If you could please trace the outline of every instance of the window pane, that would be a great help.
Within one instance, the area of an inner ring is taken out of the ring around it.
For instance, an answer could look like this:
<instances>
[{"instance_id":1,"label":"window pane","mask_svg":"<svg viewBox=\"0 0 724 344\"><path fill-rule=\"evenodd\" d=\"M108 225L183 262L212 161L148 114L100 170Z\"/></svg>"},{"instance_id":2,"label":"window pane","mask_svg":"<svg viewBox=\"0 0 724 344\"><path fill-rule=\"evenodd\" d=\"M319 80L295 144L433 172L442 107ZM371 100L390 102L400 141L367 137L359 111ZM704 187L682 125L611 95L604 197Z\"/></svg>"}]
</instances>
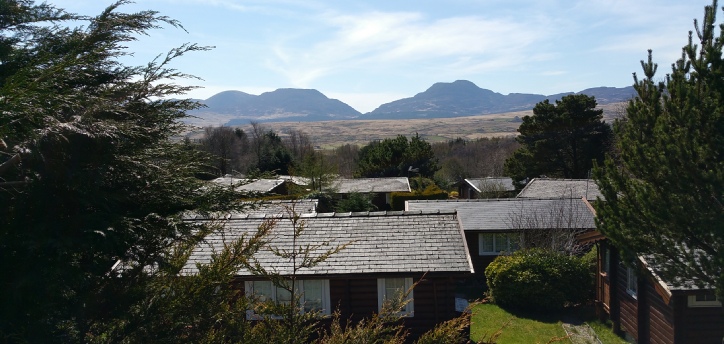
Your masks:
<instances>
[{"instance_id":1,"label":"window pane","mask_svg":"<svg viewBox=\"0 0 724 344\"><path fill-rule=\"evenodd\" d=\"M508 247L508 239L507 235L501 233L499 234L493 234L493 236L495 240L495 247L494 252L496 252L507 251Z\"/></svg>"},{"instance_id":2,"label":"window pane","mask_svg":"<svg viewBox=\"0 0 724 344\"><path fill-rule=\"evenodd\" d=\"M481 244L480 242L482 252L494 252L494 245L493 241L494 235L485 233L486 234L480 234L481 238Z\"/></svg>"},{"instance_id":3,"label":"window pane","mask_svg":"<svg viewBox=\"0 0 724 344\"><path fill-rule=\"evenodd\" d=\"M303 282L304 293L303 295L304 309L306 312L313 311L321 311L323 307L322 303L323 291L323 280L308 280Z\"/></svg>"},{"instance_id":4,"label":"window pane","mask_svg":"<svg viewBox=\"0 0 724 344\"><path fill-rule=\"evenodd\" d=\"M283 288L279 287L276 288L277 297L276 301L280 304L288 305L291 304L291 293L287 290Z\"/></svg>"},{"instance_id":5,"label":"window pane","mask_svg":"<svg viewBox=\"0 0 724 344\"><path fill-rule=\"evenodd\" d=\"M638 293L637 292L637 280L635 272L635 270L630 268L627 268L627 289L634 294Z\"/></svg>"},{"instance_id":6,"label":"window pane","mask_svg":"<svg viewBox=\"0 0 724 344\"><path fill-rule=\"evenodd\" d=\"M713 293L707 293L705 294L697 294L696 297L696 301L704 302L709 301L717 301L716 295Z\"/></svg>"},{"instance_id":7,"label":"window pane","mask_svg":"<svg viewBox=\"0 0 724 344\"><path fill-rule=\"evenodd\" d=\"M519 249L520 239L520 234L518 233L511 233L508 235L509 239L509 252L511 252L515 251Z\"/></svg>"},{"instance_id":8,"label":"window pane","mask_svg":"<svg viewBox=\"0 0 724 344\"><path fill-rule=\"evenodd\" d=\"M264 302L269 300L273 300L272 289L272 285L271 281L253 281L253 294L258 297L260 301Z\"/></svg>"},{"instance_id":9,"label":"window pane","mask_svg":"<svg viewBox=\"0 0 724 344\"><path fill-rule=\"evenodd\" d=\"M404 278L385 278L385 295L386 299L394 298L400 295L405 292L405 285Z\"/></svg>"}]
</instances>

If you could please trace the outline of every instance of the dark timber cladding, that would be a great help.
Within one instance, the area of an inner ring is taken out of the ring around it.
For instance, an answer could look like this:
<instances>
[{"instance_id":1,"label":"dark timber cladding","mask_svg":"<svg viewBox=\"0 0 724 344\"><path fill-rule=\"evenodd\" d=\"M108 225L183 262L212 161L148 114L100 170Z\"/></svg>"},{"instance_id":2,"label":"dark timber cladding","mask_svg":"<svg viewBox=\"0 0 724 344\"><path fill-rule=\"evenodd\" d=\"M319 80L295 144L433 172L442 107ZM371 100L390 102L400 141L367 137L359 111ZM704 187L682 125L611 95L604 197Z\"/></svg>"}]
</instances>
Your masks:
<instances>
[{"instance_id":1,"label":"dark timber cladding","mask_svg":"<svg viewBox=\"0 0 724 344\"><path fill-rule=\"evenodd\" d=\"M328 280L330 305L340 310L343 319L351 317L355 320L370 316L378 311L380 296L378 292L379 280L391 278L405 278L419 283L413 291L413 315L402 320L415 337L438 323L456 317L454 293L456 281L471 275L473 269L456 212L418 212L379 212L334 214L301 214L301 220L305 230L296 238L295 247L302 247L324 243L329 244L311 253L319 253L329 247L347 244L345 248L313 268L305 268L297 271L297 278L304 280ZM215 251L219 253L225 244L255 232L264 221L273 221L274 225L269 237L271 246L285 250L292 249L294 227L289 217L279 216L245 215L239 214L227 218L222 231L207 236L205 241L194 249L182 273L192 274L197 272L196 263L208 263ZM262 250L254 256L268 271L276 271L282 275L290 275L293 270L292 262L273 255L267 250ZM264 279L243 269L236 273L241 288L245 287L243 282ZM200 217L191 221L205 221Z\"/></svg>"},{"instance_id":2,"label":"dark timber cladding","mask_svg":"<svg viewBox=\"0 0 724 344\"><path fill-rule=\"evenodd\" d=\"M622 331L630 334L634 338L638 338L638 300L632 296L627 291L627 282L626 278L627 274L627 269L622 263L617 266L618 270L618 275L623 277L618 279L617 288L617 295L619 295L620 309L620 326Z\"/></svg>"},{"instance_id":3,"label":"dark timber cladding","mask_svg":"<svg viewBox=\"0 0 724 344\"><path fill-rule=\"evenodd\" d=\"M651 343L657 343L674 344L674 312L673 308L666 304L663 298L656 291L652 284L646 281L646 303L641 311L647 315L648 321L648 336Z\"/></svg>"},{"instance_id":4,"label":"dark timber cladding","mask_svg":"<svg viewBox=\"0 0 724 344\"><path fill-rule=\"evenodd\" d=\"M686 344L690 343L721 344L724 337L724 312L720 303L714 302L694 304L697 295L711 295L714 289L702 289L690 283L670 284L661 279L656 271L656 267L650 265L644 257L639 257L631 266L635 272L636 284L628 280L632 275L624 264L619 263L617 250L604 241L596 243L600 247L599 256L597 287L597 301L600 315L607 313L614 325L614 331L621 333L640 344L648 343L655 344ZM606 274L605 263L607 249L610 250L610 271ZM629 288L633 285L637 286L637 290L633 291Z\"/></svg>"},{"instance_id":5,"label":"dark timber cladding","mask_svg":"<svg viewBox=\"0 0 724 344\"><path fill-rule=\"evenodd\" d=\"M678 308L674 311L681 313L680 317L677 317L677 343L703 343L720 344L720 340L724 340L724 311L721 307L687 307L683 306ZM674 295L676 304L687 305L687 301L688 295Z\"/></svg>"}]
</instances>

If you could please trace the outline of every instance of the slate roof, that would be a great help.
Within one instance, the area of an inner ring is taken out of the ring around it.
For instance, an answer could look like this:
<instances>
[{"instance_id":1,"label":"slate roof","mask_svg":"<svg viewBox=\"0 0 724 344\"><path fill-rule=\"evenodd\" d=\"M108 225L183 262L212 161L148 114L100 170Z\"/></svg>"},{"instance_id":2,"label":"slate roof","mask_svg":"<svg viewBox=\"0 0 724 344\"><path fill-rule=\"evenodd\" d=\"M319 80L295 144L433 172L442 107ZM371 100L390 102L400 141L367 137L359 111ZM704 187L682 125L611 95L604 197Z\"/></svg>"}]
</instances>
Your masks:
<instances>
[{"instance_id":1,"label":"slate roof","mask_svg":"<svg viewBox=\"0 0 724 344\"><path fill-rule=\"evenodd\" d=\"M483 178L471 178L463 180L472 187L479 193L489 192L506 191L514 191L515 189L512 178L506 177L487 177Z\"/></svg>"},{"instance_id":2,"label":"slate roof","mask_svg":"<svg viewBox=\"0 0 724 344\"><path fill-rule=\"evenodd\" d=\"M325 242L332 246L347 244L349 245L314 268L300 270L299 275L325 275L366 273L455 272L472 273L473 269L464 238L456 214L452 212L371 212L367 213L322 213L302 215L306 227L295 246L316 245ZM193 252L181 274L192 274L197 272L196 263L208 263L213 252L221 252L224 244L255 232L262 223L274 216L242 215L227 219L223 233L210 234ZM276 218L276 224L270 234L271 244L280 249L291 249L293 227L289 217ZM261 265L285 275L291 273L291 263L272 254L267 250L262 250L255 255ZM241 276L250 276L249 272L242 269L237 273Z\"/></svg>"},{"instance_id":3,"label":"slate roof","mask_svg":"<svg viewBox=\"0 0 724 344\"><path fill-rule=\"evenodd\" d=\"M445 211L456 210L460 219L464 231L508 231L512 229L539 229L560 228L595 229L594 215L581 199L541 199L509 198L503 199L442 200L412 200L406 202L406 211L432 211L436 210Z\"/></svg>"},{"instance_id":4,"label":"slate roof","mask_svg":"<svg viewBox=\"0 0 724 344\"><path fill-rule=\"evenodd\" d=\"M288 215L292 212L298 214L303 214L316 213L318 202L316 199L305 199L301 200L278 200L266 201L260 205L257 209L250 209L245 211L246 214L255 215L269 214L270 215Z\"/></svg>"},{"instance_id":5,"label":"slate roof","mask_svg":"<svg viewBox=\"0 0 724 344\"><path fill-rule=\"evenodd\" d=\"M311 182L310 178L296 176L284 175L278 175L276 179L280 179L288 181L297 185L302 186L310 184Z\"/></svg>"},{"instance_id":6,"label":"slate roof","mask_svg":"<svg viewBox=\"0 0 724 344\"><path fill-rule=\"evenodd\" d=\"M656 282L665 288L669 294L672 292L685 292L702 290L706 290L710 291L715 289L715 287L706 283L697 282L697 280L681 277L680 276L673 279L664 279L662 276L663 266L657 264L656 259L651 255L643 255L637 257L647 271L648 270ZM703 251L699 250L697 254L706 255Z\"/></svg>"},{"instance_id":7,"label":"slate roof","mask_svg":"<svg viewBox=\"0 0 724 344\"><path fill-rule=\"evenodd\" d=\"M289 216L292 214L302 215L300 214L315 214L317 209L318 199L303 199L301 200L275 200L265 201L254 204L254 208L250 208L246 209L242 212L237 212L218 214L213 214L211 218L206 216L190 212L185 214L184 219L189 221L194 220L208 220L213 218L215 220L226 220L234 218L253 216L263 218L277 218L283 216ZM252 204L251 201L246 204Z\"/></svg>"},{"instance_id":8,"label":"slate roof","mask_svg":"<svg viewBox=\"0 0 724 344\"><path fill-rule=\"evenodd\" d=\"M214 179L210 182L212 182L223 185L230 186L243 183L247 180L242 178L237 178L231 177L227 175L227 176Z\"/></svg>"},{"instance_id":9,"label":"slate roof","mask_svg":"<svg viewBox=\"0 0 724 344\"><path fill-rule=\"evenodd\" d=\"M354 192L369 193L408 192L411 191L408 178L406 177L388 177L384 178L366 178L344 179L337 179L332 183L331 188L337 193L350 193Z\"/></svg>"},{"instance_id":10,"label":"slate roof","mask_svg":"<svg viewBox=\"0 0 724 344\"><path fill-rule=\"evenodd\" d=\"M525 186L517 196L519 198L580 198L585 197L589 200L596 200L597 196L603 198L594 180L590 179L562 179L534 178Z\"/></svg>"},{"instance_id":11,"label":"slate roof","mask_svg":"<svg viewBox=\"0 0 724 344\"><path fill-rule=\"evenodd\" d=\"M231 186L234 185L238 185L237 189L241 191L254 192L259 192L264 193L273 191L277 187L286 181L283 179L258 179L250 182L246 179L235 178L231 177L220 177L211 181L218 184Z\"/></svg>"}]
</instances>

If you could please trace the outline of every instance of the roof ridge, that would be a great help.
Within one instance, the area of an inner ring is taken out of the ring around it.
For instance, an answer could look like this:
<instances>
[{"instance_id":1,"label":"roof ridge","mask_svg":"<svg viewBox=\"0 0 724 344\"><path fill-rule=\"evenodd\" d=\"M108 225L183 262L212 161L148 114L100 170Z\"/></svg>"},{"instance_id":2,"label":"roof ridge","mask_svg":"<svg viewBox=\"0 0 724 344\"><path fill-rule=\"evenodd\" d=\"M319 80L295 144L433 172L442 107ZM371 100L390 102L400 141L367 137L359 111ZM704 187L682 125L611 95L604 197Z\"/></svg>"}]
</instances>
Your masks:
<instances>
[{"instance_id":1,"label":"roof ridge","mask_svg":"<svg viewBox=\"0 0 724 344\"><path fill-rule=\"evenodd\" d=\"M545 177L547 178L534 178L530 180L529 184L535 180L543 180L562 181L594 181L594 179L592 178L551 178Z\"/></svg>"},{"instance_id":2,"label":"roof ridge","mask_svg":"<svg viewBox=\"0 0 724 344\"><path fill-rule=\"evenodd\" d=\"M302 213L296 214L302 218L348 218L371 217L421 216L434 215L456 215L458 210L441 210L436 209L432 210L393 211L377 211L355 212L345 212L341 213L337 212L321 213ZM242 213L229 216L227 215L221 218L217 218L196 216L192 218L187 219L187 221L214 220L226 220L267 219L289 219L293 217L288 214L252 214Z\"/></svg>"},{"instance_id":3,"label":"roof ridge","mask_svg":"<svg viewBox=\"0 0 724 344\"><path fill-rule=\"evenodd\" d=\"M509 202L521 202L542 201L565 200L581 200L581 197L526 197L524 198L514 197L512 198L499 198L477 199L458 199L436 200L409 200L405 202L414 203L476 203Z\"/></svg>"},{"instance_id":4,"label":"roof ridge","mask_svg":"<svg viewBox=\"0 0 724 344\"><path fill-rule=\"evenodd\" d=\"M418 216L431 215L453 215L457 214L457 210L416 210L412 211L377 211L355 212L348 212L340 213L336 212L326 213L312 213L302 214L303 217L308 218L328 218L335 217L333 218L354 217L382 217L405 216L413 216L420 215Z\"/></svg>"}]
</instances>

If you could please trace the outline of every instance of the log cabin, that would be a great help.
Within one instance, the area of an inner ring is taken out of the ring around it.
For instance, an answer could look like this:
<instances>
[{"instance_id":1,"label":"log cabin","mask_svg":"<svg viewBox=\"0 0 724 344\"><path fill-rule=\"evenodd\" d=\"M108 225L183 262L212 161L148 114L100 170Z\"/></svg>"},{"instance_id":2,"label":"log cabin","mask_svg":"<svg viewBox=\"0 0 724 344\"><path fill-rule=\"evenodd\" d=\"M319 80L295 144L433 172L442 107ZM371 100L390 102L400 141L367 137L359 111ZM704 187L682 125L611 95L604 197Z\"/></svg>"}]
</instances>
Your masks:
<instances>
[{"instance_id":1,"label":"log cabin","mask_svg":"<svg viewBox=\"0 0 724 344\"><path fill-rule=\"evenodd\" d=\"M517 250L525 240L526 233L555 233L564 234L568 232L574 233L595 230L594 215L581 199L552 199L509 198L503 199L441 200L415 200L406 202L406 211L457 211L476 273L476 278L484 283L484 270L497 256ZM576 239L571 234L567 239Z\"/></svg>"},{"instance_id":2,"label":"log cabin","mask_svg":"<svg viewBox=\"0 0 724 344\"><path fill-rule=\"evenodd\" d=\"M194 249L181 274L193 274L197 272L197 263L208 263L215 252L220 252L226 244L255 232L264 222L273 221L273 228L269 236L271 246L281 250L290 250L294 247L316 247L311 254L318 254L328 247L347 245L344 249L332 255L315 267L296 269L291 259L283 259L266 250L259 251L254 258L266 269L287 277L294 275L299 283L305 304L328 315L338 308L342 319L360 320L380 311L383 302L390 293L408 288L418 283L408 296L409 302L405 305L403 323L410 330L411 338L415 338L439 323L459 315L455 307L455 289L459 281L471 275L474 271L456 212L383 212L356 213L321 213L301 214L296 225L288 215L239 214L225 218L223 230L207 236L204 242ZM278 301L286 296L267 278L242 269L234 276L246 293ZM296 237L292 234L300 225L304 230ZM188 221L207 221L201 217L194 217Z\"/></svg>"},{"instance_id":3,"label":"log cabin","mask_svg":"<svg viewBox=\"0 0 724 344\"><path fill-rule=\"evenodd\" d=\"M338 198L345 198L354 193L360 193L370 195L372 204L376 206L378 210L391 210L391 194L394 192L412 192L408 177L380 177L378 178L355 178L351 179L343 178L334 179L326 189Z\"/></svg>"},{"instance_id":4,"label":"log cabin","mask_svg":"<svg viewBox=\"0 0 724 344\"><path fill-rule=\"evenodd\" d=\"M645 257L639 256L635 261L624 264L618 250L597 231L581 237L582 241L595 242L598 249L596 284L596 310L601 320L611 320L614 332L633 342L641 344L683 344L687 343L720 344L724 342L724 312L721 301L716 298L713 288L699 285L684 280L668 281L661 278L655 265L650 264Z\"/></svg>"}]
</instances>

